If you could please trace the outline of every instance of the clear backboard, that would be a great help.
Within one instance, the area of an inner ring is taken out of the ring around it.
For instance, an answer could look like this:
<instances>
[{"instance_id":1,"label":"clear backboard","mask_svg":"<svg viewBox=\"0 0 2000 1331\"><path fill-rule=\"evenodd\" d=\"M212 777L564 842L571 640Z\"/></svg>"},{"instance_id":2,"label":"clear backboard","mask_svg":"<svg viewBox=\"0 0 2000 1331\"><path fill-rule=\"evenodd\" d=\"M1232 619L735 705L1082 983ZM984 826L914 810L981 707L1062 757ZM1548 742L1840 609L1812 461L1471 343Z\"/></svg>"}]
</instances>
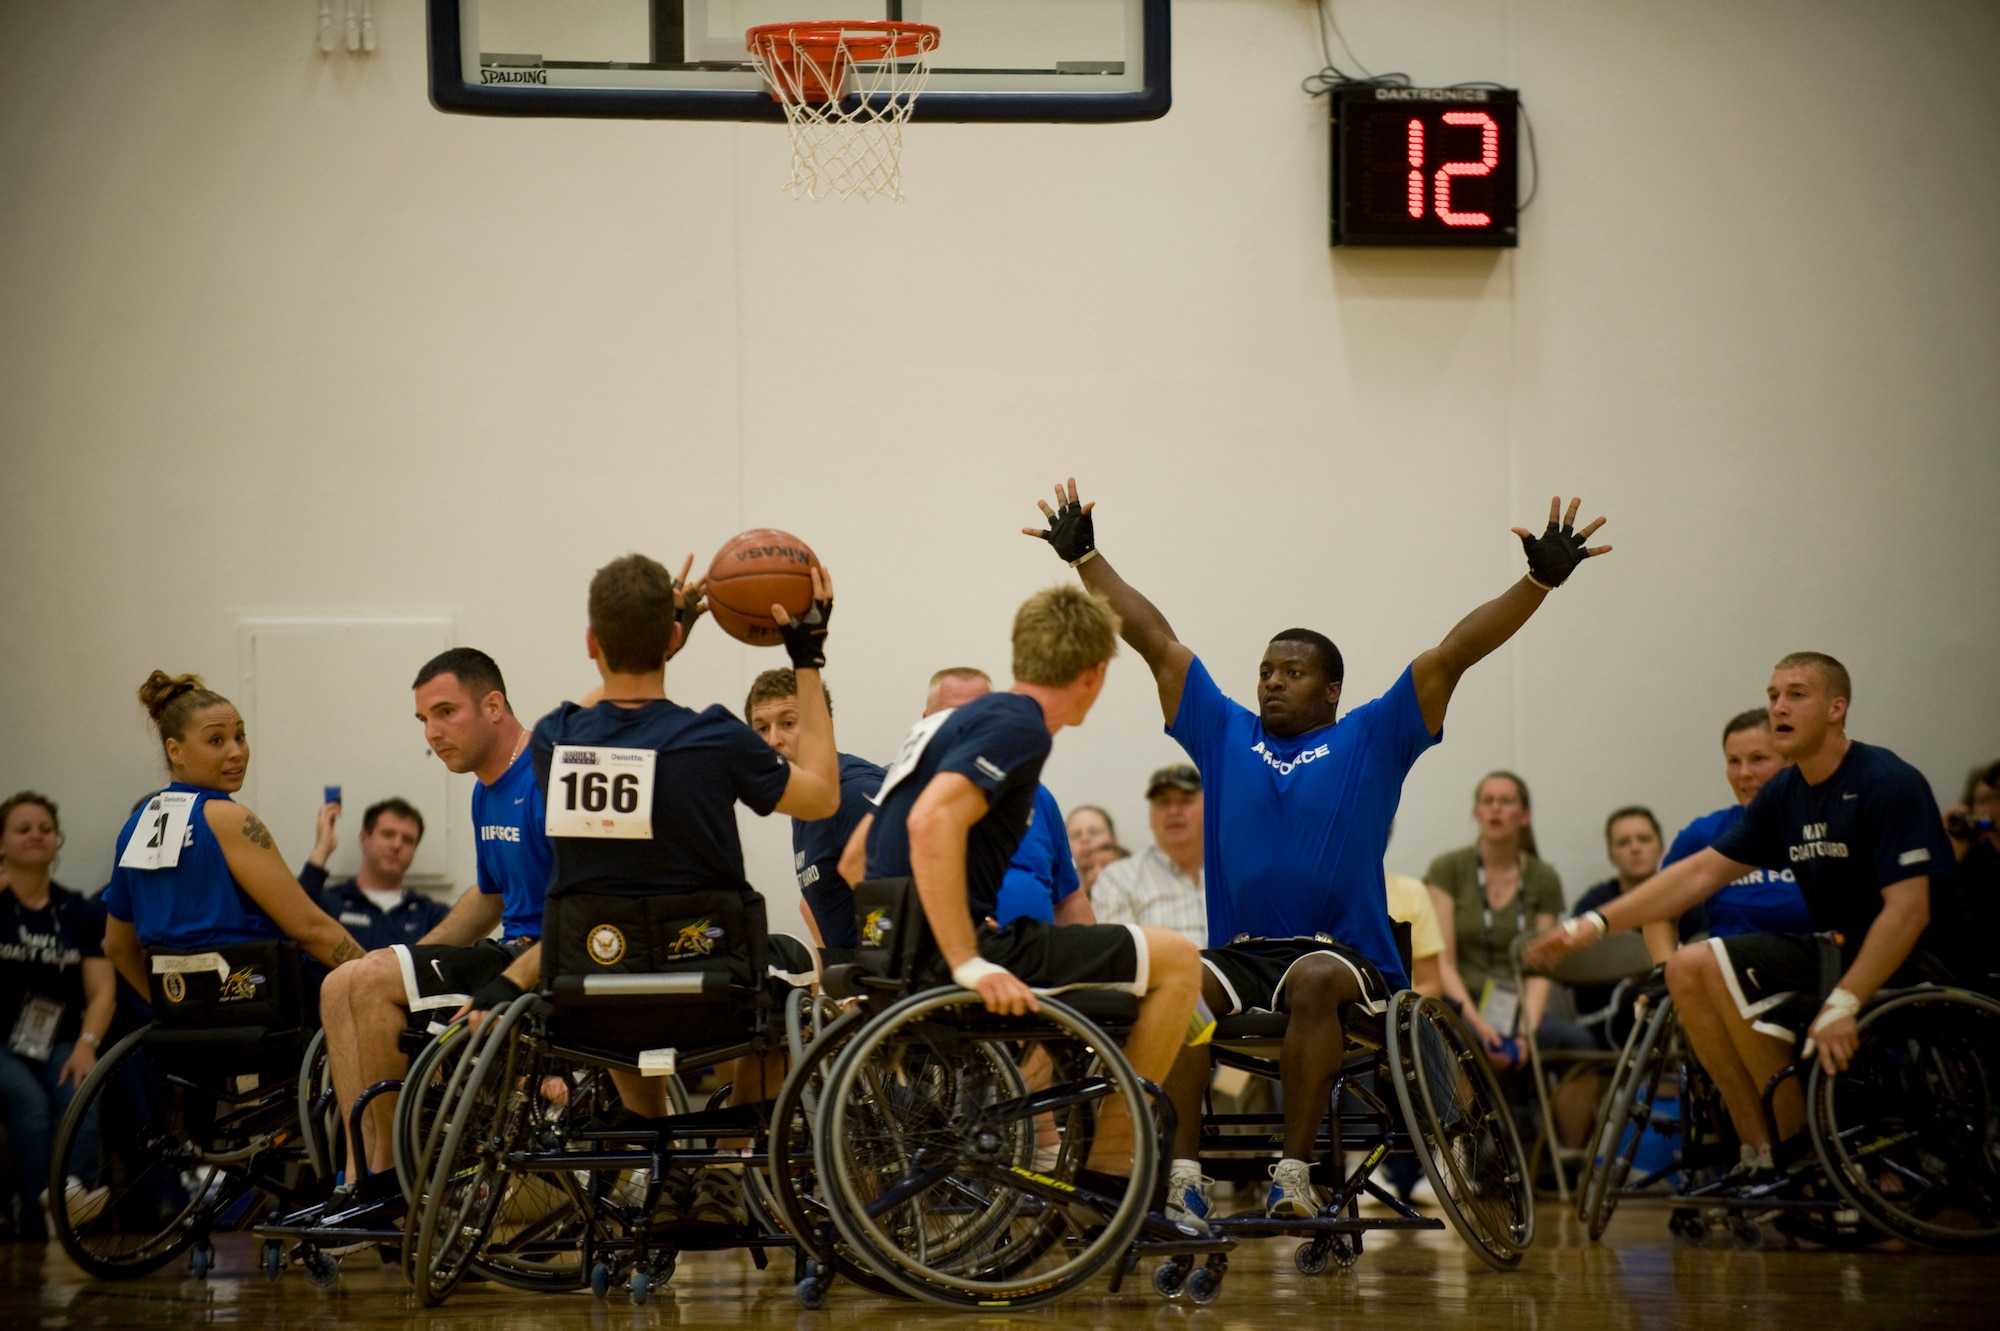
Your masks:
<instances>
[{"instance_id":1,"label":"clear backboard","mask_svg":"<svg viewBox=\"0 0 2000 1331\"><path fill-rule=\"evenodd\" d=\"M936 25L942 32L925 93L912 118L933 121L1118 121L1151 119L1165 114L1171 103L1168 0L429 0L431 99L443 111L491 115L780 121L784 117L751 64L744 35L753 25L796 20L897 20Z\"/></svg>"}]
</instances>

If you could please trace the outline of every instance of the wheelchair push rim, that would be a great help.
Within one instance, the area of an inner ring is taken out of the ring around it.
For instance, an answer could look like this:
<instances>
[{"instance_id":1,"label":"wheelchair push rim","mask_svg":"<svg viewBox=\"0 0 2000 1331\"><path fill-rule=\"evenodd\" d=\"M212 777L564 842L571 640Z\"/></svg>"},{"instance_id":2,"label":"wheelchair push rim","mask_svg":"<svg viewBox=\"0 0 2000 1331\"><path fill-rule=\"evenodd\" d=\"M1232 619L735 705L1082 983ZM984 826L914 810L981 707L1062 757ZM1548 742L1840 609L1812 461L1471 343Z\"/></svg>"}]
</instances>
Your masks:
<instances>
[{"instance_id":1,"label":"wheelchair push rim","mask_svg":"<svg viewBox=\"0 0 2000 1331\"><path fill-rule=\"evenodd\" d=\"M1122 1056L1106 1055L1100 1077L1022 1097L1020 1077L990 1077L991 1056L960 1062L952 1054L958 1045L999 1047L1024 1036L1018 1029L976 1030L949 1023L950 1010L980 1005L979 995L953 988L906 997L850 1039L832 1073L821 1111L815 1158L839 1233L888 1281L914 1297L952 1307L1027 1307L1072 1293L1125 1253L1143 1220L1159 1172L1150 1101ZM1076 1183L1021 1165L1034 1157L1037 1117L1105 1102L1116 1095L1134 1124L1132 1173L1110 1211L1085 1201ZM1116 1048L1102 1030L1059 1002L1043 996L1029 1030L1055 1029L1055 1040L1099 1051ZM932 1217L938 1217L942 1255L930 1251ZM993 1227L986 1220L1003 1210L1008 1221ZM1071 1212L1088 1213L1088 1223L1078 1224Z\"/></svg>"},{"instance_id":2,"label":"wheelchair push rim","mask_svg":"<svg viewBox=\"0 0 2000 1331\"><path fill-rule=\"evenodd\" d=\"M1392 998L1386 1051L1393 1070L1397 1100L1421 1164L1448 1219L1481 1259L1498 1270L1514 1270L1533 1239L1534 1211L1525 1158L1512 1117L1483 1050L1442 1002L1405 990Z\"/></svg>"},{"instance_id":3,"label":"wheelchair push rim","mask_svg":"<svg viewBox=\"0 0 2000 1331\"><path fill-rule=\"evenodd\" d=\"M1858 1022L1860 1042L1847 1070L1829 1078L1815 1062L1808 1084L1808 1127L1829 1181L1845 1202L1888 1234L1942 1251L1980 1251L2000 1247L2000 1003L1965 991L1939 988L1906 992L1868 1009Z\"/></svg>"}]
</instances>

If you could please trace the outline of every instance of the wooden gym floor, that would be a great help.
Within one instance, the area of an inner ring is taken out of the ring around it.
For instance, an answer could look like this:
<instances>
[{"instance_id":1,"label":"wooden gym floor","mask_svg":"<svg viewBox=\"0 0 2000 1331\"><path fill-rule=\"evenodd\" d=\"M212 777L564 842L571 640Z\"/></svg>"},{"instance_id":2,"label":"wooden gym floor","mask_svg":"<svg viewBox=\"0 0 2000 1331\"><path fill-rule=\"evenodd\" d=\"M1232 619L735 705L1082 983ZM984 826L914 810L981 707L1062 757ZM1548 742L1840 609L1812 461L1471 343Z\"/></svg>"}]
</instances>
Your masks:
<instances>
[{"instance_id":1,"label":"wooden gym floor","mask_svg":"<svg viewBox=\"0 0 2000 1331\"><path fill-rule=\"evenodd\" d=\"M184 1278L184 1265L136 1282L100 1283L86 1280L53 1245L0 1247L0 1326L15 1328L177 1327L201 1322L272 1331L388 1326L457 1331L622 1331L665 1326L784 1327L791 1331L899 1331L903 1328L1116 1327L1166 1331L1269 1331L1277 1318L1302 1315L1383 1331L1512 1329L1779 1328L1919 1327L1955 1331L2000 1324L2000 1260L1885 1248L1856 1254L1790 1248L1768 1230L1761 1250L1679 1248L1668 1236L1662 1209L1627 1206L1601 1245L1585 1242L1564 1210L1550 1204L1539 1212L1537 1242L1519 1271L1503 1275L1484 1268L1450 1233L1380 1237L1351 1272L1303 1278L1291 1267L1292 1241L1247 1242L1235 1252L1221 1298L1205 1309L1161 1301L1151 1290L1148 1270L1116 1297L1098 1287L1068 1304L1010 1315L972 1315L877 1299L840 1285L825 1311L802 1312L791 1297L789 1258L759 1274L741 1254L688 1255L669 1288L642 1308L619 1296L600 1304L587 1294L532 1295L486 1285L465 1287L441 1310L418 1309L396 1271L369 1253L351 1255L336 1286L317 1290L294 1268L274 1283L249 1273L255 1251L248 1239L232 1235L220 1247L221 1270L203 1283Z\"/></svg>"}]
</instances>

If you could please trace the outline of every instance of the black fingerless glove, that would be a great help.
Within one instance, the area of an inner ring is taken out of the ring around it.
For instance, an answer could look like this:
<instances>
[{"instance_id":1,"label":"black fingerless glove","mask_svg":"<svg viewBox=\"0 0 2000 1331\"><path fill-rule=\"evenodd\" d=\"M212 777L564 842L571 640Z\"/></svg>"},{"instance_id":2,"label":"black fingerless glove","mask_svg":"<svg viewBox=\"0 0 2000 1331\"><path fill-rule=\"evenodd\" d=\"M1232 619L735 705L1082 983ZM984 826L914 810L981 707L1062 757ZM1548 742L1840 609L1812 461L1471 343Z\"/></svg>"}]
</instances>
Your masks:
<instances>
[{"instance_id":1,"label":"black fingerless glove","mask_svg":"<svg viewBox=\"0 0 2000 1331\"><path fill-rule=\"evenodd\" d=\"M491 1011L504 1008L520 997L524 991L503 973L496 976L471 995L470 1006L474 1011Z\"/></svg>"},{"instance_id":2,"label":"black fingerless glove","mask_svg":"<svg viewBox=\"0 0 2000 1331\"><path fill-rule=\"evenodd\" d=\"M825 664L824 645L832 608L832 600L815 600L803 616L794 618L777 628L794 669L822 669Z\"/></svg>"},{"instance_id":3,"label":"black fingerless glove","mask_svg":"<svg viewBox=\"0 0 2000 1331\"><path fill-rule=\"evenodd\" d=\"M1048 529L1040 534L1070 566L1076 567L1096 553L1093 516L1080 502L1070 502L1060 506L1049 520Z\"/></svg>"},{"instance_id":4,"label":"black fingerless glove","mask_svg":"<svg viewBox=\"0 0 2000 1331\"><path fill-rule=\"evenodd\" d=\"M1527 559L1529 577L1545 589L1552 590L1561 586L1588 555L1586 540L1575 532L1572 520L1559 524L1552 519L1540 537L1521 537Z\"/></svg>"}]
</instances>

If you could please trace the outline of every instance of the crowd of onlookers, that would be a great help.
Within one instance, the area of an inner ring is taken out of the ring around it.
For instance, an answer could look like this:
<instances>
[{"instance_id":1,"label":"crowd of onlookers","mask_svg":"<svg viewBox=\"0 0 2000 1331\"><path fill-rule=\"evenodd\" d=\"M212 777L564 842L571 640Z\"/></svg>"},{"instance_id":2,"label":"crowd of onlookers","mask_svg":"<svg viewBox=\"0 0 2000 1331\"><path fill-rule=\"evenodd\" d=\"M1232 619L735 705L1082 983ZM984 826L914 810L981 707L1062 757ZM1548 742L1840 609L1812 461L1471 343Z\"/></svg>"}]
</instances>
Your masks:
<instances>
[{"instance_id":1,"label":"crowd of onlookers","mask_svg":"<svg viewBox=\"0 0 2000 1331\"><path fill-rule=\"evenodd\" d=\"M1538 855L1529 784L1509 771L1482 778L1473 794L1474 839L1432 859L1421 878L1387 872L1388 912L1408 928L1413 986L1455 1002L1497 1066L1516 1069L1525 1061L1520 1033L1532 1028L1543 1051L1609 1047L1610 985L1564 991L1544 978L1517 983L1516 942L1633 889L1680 855L1699 822L1671 843L1654 813L1639 804L1616 808L1603 826L1610 874L1569 902L1557 870ZM58 805L48 796L25 790L0 804L0 1032L0 1122L6 1132L16 1237L35 1239L43 1235L46 1180L57 1123L101 1050L138 1020L102 952L103 914L93 898L57 883L52 875L63 840ZM1137 850L1121 843L1110 813L1095 805L1074 805L1065 820L1069 855L1096 920L1174 928L1202 947L1227 941L1207 937L1202 779L1195 767L1181 764L1160 768L1146 780L1148 828ZM424 816L405 800L390 797L365 810L357 838L361 866L353 878L330 883L326 866L338 845L339 803L323 807L300 882L367 949L414 941L429 932L448 907L403 882L425 831ZM1964 917L1978 933L2000 928L2000 761L1971 771L1945 823L1960 862L1955 881ZM1754 734L1736 745L1724 737L1732 793L1745 805L1777 764L1757 756ZM1697 912L1647 941L1654 952L1703 935L1708 922ZM1783 910L1786 885L1776 873L1755 888L1765 909ZM1571 1124L1589 1121L1588 1095L1560 1111ZM96 1146L85 1123L86 1158Z\"/></svg>"}]
</instances>

